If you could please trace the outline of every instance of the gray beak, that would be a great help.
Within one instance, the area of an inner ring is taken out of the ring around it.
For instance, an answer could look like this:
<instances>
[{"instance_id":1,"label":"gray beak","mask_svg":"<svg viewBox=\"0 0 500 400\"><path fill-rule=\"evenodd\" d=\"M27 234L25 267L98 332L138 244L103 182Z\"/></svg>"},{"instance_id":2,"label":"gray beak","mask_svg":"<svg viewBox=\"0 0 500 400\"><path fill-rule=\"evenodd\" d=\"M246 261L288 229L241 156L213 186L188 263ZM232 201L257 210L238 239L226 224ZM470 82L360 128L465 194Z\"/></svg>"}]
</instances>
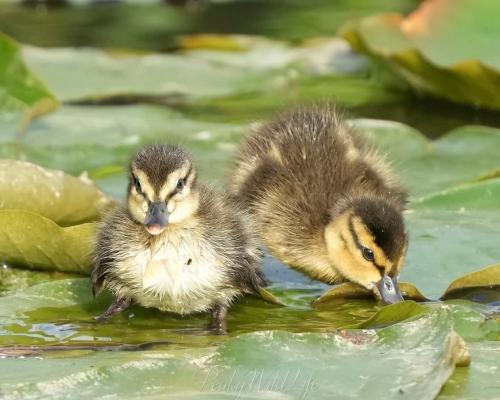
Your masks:
<instances>
[{"instance_id":1,"label":"gray beak","mask_svg":"<svg viewBox=\"0 0 500 400\"><path fill-rule=\"evenodd\" d=\"M151 203L148 210L144 224L148 230L157 231L164 229L168 223L168 211L165 202L157 202L155 203Z\"/></svg>"},{"instance_id":2,"label":"gray beak","mask_svg":"<svg viewBox=\"0 0 500 400\"><path fill-rule=\"evenodd\" d=\"M397 276L392 278L385 273L382 278L376 285L382 299L385 303L390 304L396 303L404 300L404 299L400 291L399 286L397 280Z\"/></svg>"}]
</instances>

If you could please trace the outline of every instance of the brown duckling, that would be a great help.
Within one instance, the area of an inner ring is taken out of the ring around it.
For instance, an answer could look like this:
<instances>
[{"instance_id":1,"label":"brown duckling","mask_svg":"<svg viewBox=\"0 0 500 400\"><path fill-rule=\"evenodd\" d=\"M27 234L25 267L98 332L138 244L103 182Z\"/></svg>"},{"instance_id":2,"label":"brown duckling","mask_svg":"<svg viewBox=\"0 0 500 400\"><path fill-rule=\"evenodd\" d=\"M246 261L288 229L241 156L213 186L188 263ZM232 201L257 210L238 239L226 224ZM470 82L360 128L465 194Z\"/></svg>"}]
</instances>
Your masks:
<instances>
[{"instance_id":1,"label":"brown duckling","mask_svg":"<svg viewBox=\"0 0 500 400\"><path fill-rule=\"evenodd\" d=\"M258 241L248 229L247 217L234 198L220 194L208 187L196 184L196 173L191 157L180 147L169 145L152 145L141 150L130 162L127 208L118 208L106 217L98 232L96 245L95 264L91 277L95 293L107 288L114 296L113 302L100 319L104 320L124 310L133 303L183 315L211 311L213 315L212 328L224 330L227 311L232 302L244 293L258 293L265 282L260 270L261 253L258 247Z\"/></svg>"},{"instance_id":2,"label":"brown duckling","mask_svg":"<svg viewBox=\"0 0 500 400\"><path fill-rule=\"evenodd\" d=\"M402 300L397 279L405 258L408 242L402 214L407 198L406 190L399 185L388 165L367 140L359 136L343 122L334 109L325 106L297 110L281 114L274 120L256 129L241 148L231 180L231 189L247 206L253 217L253 221L262 241L279 260L314 278L330 284L351 281L373 291L376 297L390 303Z\"/></svg>"}]
</instances>

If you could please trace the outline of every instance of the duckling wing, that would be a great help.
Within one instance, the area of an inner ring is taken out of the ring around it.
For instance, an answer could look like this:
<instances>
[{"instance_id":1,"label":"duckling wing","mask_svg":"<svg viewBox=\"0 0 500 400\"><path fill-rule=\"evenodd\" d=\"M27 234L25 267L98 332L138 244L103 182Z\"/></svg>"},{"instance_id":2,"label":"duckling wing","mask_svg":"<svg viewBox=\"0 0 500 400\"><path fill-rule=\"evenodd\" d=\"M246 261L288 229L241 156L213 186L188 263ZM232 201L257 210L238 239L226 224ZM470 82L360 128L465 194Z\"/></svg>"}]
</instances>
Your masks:
<instances>
[{"instance_id":1,"label":"duckling wing","mask_svg":"<svg viewBox=\"0 0 500 400\"><path fill-rule=\"evenodd\" d=\"M261 264L263 255L259 247L259 242L255 230L252 226L252 221L238 200L234 197L227 193L219 193L207 187L203 187L200 191L200 207L198 214L203 232L203 237L215 250L225 262L223 266L226 270L229 285L238 288L243 292L259 294L260 288L268 284L261 270Z\"/></svg>"},{"instance_id":2,"label":"duckling wing","mask_svg":"<svg viewBox=\"0 0 500 400\"><path fill-rule=\"evenodd\" d=\"M106 285L106 280L113 272L114 266L129 255L133 253L133 248L139 246L138 239L143 236L135 234L138 229L137 224L132 221L125 209L118 207L107 214L100 225L96 239L94 257L94 267L91 273L91 279L94 296L99 294Z\"/></svg>"}]
</instances>

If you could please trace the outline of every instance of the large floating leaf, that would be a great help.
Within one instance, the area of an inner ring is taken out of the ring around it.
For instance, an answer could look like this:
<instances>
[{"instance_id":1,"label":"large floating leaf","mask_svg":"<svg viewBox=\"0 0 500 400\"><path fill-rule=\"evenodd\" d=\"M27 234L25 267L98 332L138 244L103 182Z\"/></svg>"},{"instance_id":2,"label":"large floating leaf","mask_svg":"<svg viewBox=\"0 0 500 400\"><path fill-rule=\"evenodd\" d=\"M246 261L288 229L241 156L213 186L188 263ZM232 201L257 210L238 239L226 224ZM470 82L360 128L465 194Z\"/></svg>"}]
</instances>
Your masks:
<instances>
[{"instance_id":1,"label":"large floating leaf","mask_svg":"<svg viewBox=\"0 0 500 400\"><path fill-rule=\"evenodd\" d=\"M496 39L500 33L500 29L496 19L500 6L498 2L487 0L430 0L423 3L417 11L405 18L397 14L381 14L349 23L341 29L341 34L358 50L371 56L418 91L422 91L457 102L492 108L500 110L500 59L498 55Z\"/></svg>"},{"instance_id":2,"label":"large floating leaf","mask_svg":"<svg viewBox=\"0 0 500 400\"><path fill-rule=\"evenodd\" d=\"M442 300L453 298L460 298L461 294L466 294L476 289L494 289L500 287L500 265L497 264L467 274L454 280L448 287L440 298ZM312 303L316 306L320 306L326 303L338 300L368 298L373 300L373 292L353 283L347 282L335 286L324 293ZM402 282L400 285L401 292L406 300L422 301L430 301L413 284ZM478 296L484 298L484 293Z\"/></svg>"},{"instance_id":3,"label":"large floating leaf","mask_svg":"<svg viewBox=\"0 0 500 400\"><path fill-rule=\"evenodd\" d=\"M33 212L52 220L58 224L64 226L74 225L99 219L102 214L112 203L112 199L105 195L93 184L86 178L77 178L56 170L47 169L31 163L13 160L0 160L0 193L1 191L0 209L20 209Z\"/></svg>"},{"instance_id":4,"label":"large floating leaf","mask_svg":"<svg viewBox=\"0 0 500 400\"><path fill-rule=\"evenodd\" d=\"M496 264L478 271L473 272L464 276L454 280L448 287L442 297L443 299L456 297L461 291L479 288L500 288L500 264Z\"/></svg>"},{"instance_id":5,"label":"large floating leaf","mask_svg":"<svg viewBox=\"0 0 500 400\"><path fill-rule=\"evenodd\" d=\"M95 230L95 223L89 223L63 228L51 220L32 212L21 210L5 209L0 211L0 225L2 229L0 233L0 260L8 264L25 267L48 270L56 270L69 272L88 273L90 267Z\"/></svg>"},{"instance_id":6,"label":"large floating leaf","mask_svg":"<svg viewBox=\"0 0 500 400\"><path fill-rule=\"evenodd\" d=\"M457 187L432 194L416 200L411 206L415 209L427 208L467 212L467 210L480 210L485 212L499 210L500 208L500 178L487 180L469 184L465 184Z\"/></svg>"},{"instance_id":7,"label":"large floating leaf","mask_svg":"<svg viewBox=\"0 0 500 400\"><path fill-rule=\"evenodd\" d=\"M12 39L0 33L0 102L1 122L14 119L23 124L29 122L30 119L38 115L51 111L56 108L57 102L49 91L45 86L24 64L18 44Z\"/></svg>"},{"instance_id":8,"label":"large floating leaf","mask_svg":"<svg viewBox=\"0 0 500 400\"><path fill-rule=\"evenodd\" d=\"M278 111L304 103L327 100L345 106L359 106L367 104L383 104L400 101L403 97L400 92L392 91L375 82L369 81L364 78L350 75L332 74L333 75L305 76L300 75L291 84L280 86L273 91L271 96L269 92L243 93L212 99L202 99L196 100L182 108L188 115L194 118L212 121L223 121L227 120L244 122L246 123L271 117Z\"/></svg>"},{"instance_id":9,"label":"large floating leaf","mask_svg":"<svg viewBox=\"0 0 500 400\"><path fill-rule=\"evenodd\" d=\"M219 341L206 329L209 318L209 314L199 314L183 317L137 306L133 307L104 324L96 324L94 318L102 313L111 302L110 295L101 295L94 301L89 278L65 279L43 283L15 292L5 294L0 303L0 341L4 344L17 344L22 334L22 344L42 344L56 340L66 345L97 345L101 342L120 344L139 344L145 342L163 340L186 343L192 345L199 343L213 343ZM247 296L232 306L228 318L229 335L233 336L249 332L264 330L283 329L295 332L325 332L337 327L358 323L370 317L377 309L371 302L355 300L348 304L340 305L334 310L311 310L309 304L312 294L292 290L285 292L272 288L273 292L286 302L287 307L277 307L253 296ZM184 332L187 337L179 338L179 332Z\"/></svg>"},{"instance_id":10,"label":"large floating leaf","mask_svg":"<svg viewBox=\"0 0 500 400\"><path fill-rule=\"evenodd\" d=\"M373 292L353 283L348 282L336 286L326 292L314 301L314 305L318 305L340 299L365 298L373 299ZM420 301L428 300L415 286L410 283L402 282L400 285L400 289L405 299Z\"/></svg>"},{"instance_id":11,"label":"large floating leaf","mask_svg":"<svg viewBox=\"0 0 500 400\"><path fill-rule=\"evenodd\" d=\"M16 290L20 290L37 284L43 282L58 279L67 278L67 274L63 274L58 272L51 272L33 271L16 268L11 268L3 266L0 270L0 296Z\"/></svg>"},{"instance_id":12,"label":"large floating leaf","mask_svg":"<svg viewBox=\"0 0 500 400\"><path fill-rule=\"evenodd\" d=\"M499 179L493 179L464 186L424 198L414 203L414 209L407 216L410 234L410 247L407 264L402 273L403 278L414 283L433 299L440 296L446 288L445 282L471 272L475 266L497 263L500 258L500 249L497 244L497 233L500 229L500 221L498 217L498 206L500 202ZM486 274L483 283L488 279Z\"/></svg>"},{"instance_id":13,"label":"large floating leaf","mask_svg":"<svg viewBox=\"0 0 500 400\"><path fill-rule=\"evenodd\" d=\"M458 362L462 350L453 329L449 311L440 308L420 318L376 331L344 331L337 333L292 333L281 331L267 331L251 333L227 339L213 337L218 347L189 348L184 345L157 344L158 350L154 350L155 336L151 336L150 351L87 354L81 358L70 352L55 352L56 346L48 347L44 359L34 358L26 360L12 359L3 361L2 387L5 394L15 393L24 396L42 396L50 394L51 398L89 396L96 392L101 396L111 393L129 398L139 395L148 397L168 393L188 398L231 397L244 383L246 396L259 396L264 392L295 397L305 394L316 399L373 395L386 398L400 398L402 392L411 398L434 398ZM52 328L53 335L60 340L77 335L78 324L62 324ZM50 303L60 311L62 304L72 304L71 285L61 292L60 303L54 300ZM261 385L269 385L275 382L273 387L254 385L247 381L259 373ZM237 376L233 380L237 387L223 386L237 371ZM287 375L293 380L287 384L277 385L278 378L281 383ZM25 371L41 371L27 380ZM40 324L35 328L40 333L49 329ZM15 349L3 346L0 351L6 354ZM165 338L163 331L157 330L157 337ZM191 336L191 343L197 341L197 336ZM106 338L96 336L97 342ZM137 386L138 380L146 384ZM29 350L36 353L37 348Z\"/></svg>"},{"instance_id":14,"label":"large floating leaf","mask_svg":"<svg viewBox=\"0 0 500 400\"><path fill-rule=\"evenodd\" d=\"M428 312L430 308L420 305L413 301L405 301L384 307L370 318L360 323L349 326L349 328L376 328L391 325L402 321L406 319L410 319Z\"/></svg>"},{"instance_id":15,"label":"large floating leaf","mask_svg":"<svg viewBox=\"0 0 500 400\"><path fill-rule=\"evenodd\" d=\"M110 52L94 49L73 49L69 48L47 49L24 47L23 53L26 63L47 82L59 99L66 101L97 101L109 98L141 99L148 98L189 97L220 96L243 91L254 91L256 79L261 90L265 88L271 89L288 77L284 74L275 73L273 77L267 73L257 72L247 68L235 68L218 63L190 57L189 55L155 54L138 54L122 52ZM80 84L85 78L85 85Z\"/></svg>"},{"instance_id":16,"label":"large floating leaf","mask_svg":"<svg viewBox=\"0 0 500 400\"><path fill-rule=\"evenodd\" d=\"M467 182L489 175L494 176L491 172L500 168L499 148L500 148L500 129L478 126L467 126L452 130L438 139L433 141L428 140L419 132L403 124L387 121L361 119L353 120L353 124L361 133L366 135L377 144L381 152L387 154L401 180L409 189L411 197L416 198L428 194L441 192Z\"/></svg>"},{"instance_id":17,"label":"large floating leaf","mask_svg":"<svg viewBox=\"0 0 500 400\"><path fill-rule=\"evenodd\" d=\"M202 178L221 179L226 173L236 144L241 138L245 128L231 123L204 123L187 118L180 113L160 106L144 105L133 106L63 106L56 112L31 124L20 141L0 147L0 154L4 157L28 159L37 163L77 174L85 170L93 177L105 178L111 175L119 176L119 182L112 181L113 186L108 185L103 188L122 199L126 188L126 170L130 157L143 145L153 142L166 142L182 144L194 154Z\"/></svg>"},{"instance_id":18,"label":"large floating leaf","mask_svg":"<svg viewBox=\"0 0 500 400\"><path fill-rule=\"evenodd\" d=\"M500 347L498 342L486 341L480 342L471 342L469 345L472 360L471 365L467 368L457 368L444 387L439 397L440 400L473 399L479 398L483 400L497 400L499 396L499 389L497 383L497 375L500 368Z\"/></svg>"}]
</instances>

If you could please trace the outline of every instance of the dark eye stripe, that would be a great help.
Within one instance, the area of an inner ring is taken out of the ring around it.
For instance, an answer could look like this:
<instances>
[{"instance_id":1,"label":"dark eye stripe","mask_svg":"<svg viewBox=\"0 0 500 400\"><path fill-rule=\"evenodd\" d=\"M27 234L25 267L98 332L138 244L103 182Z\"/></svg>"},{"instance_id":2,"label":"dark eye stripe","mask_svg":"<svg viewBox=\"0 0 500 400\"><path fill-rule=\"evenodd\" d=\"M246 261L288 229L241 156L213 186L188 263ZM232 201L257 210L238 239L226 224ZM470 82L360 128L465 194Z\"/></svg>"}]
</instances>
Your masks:
<instances>
[{"instance_id":1,"label":"dark eye stripe","mask_svg":"<svg viewBox=\"0 0 500 400\"><path fill-rule=\"evenodd\" d=\"M142 190L142 187L140 182L137 176L136 175L132 175L133 179L133 182L137 192L140 194L144 194Z\"/></svg>"},{"instance_id":2,"label":"dark eye stripe","mask_svg":"<svg viewBox=\"0 0 500 400\"><path fill-rule=\"evenodd\" d=\"M188 171L184 178L180 178L184 181L184 185L186 184L193 171L191 166ZM168 202L174 195L178 193L178 191L177 186L167 197L166 201Z\"/></svg>"},{"instance_id":3,"label":"dark eye stripe","mask_svg":"<svg viewBox=\"0 0 500 400\"><path fill-rule=\"evenodd\" d=\"M363 250L366 248L360 243L359 238L354 228L352 214L349 219L349 230L354 240L356 246L363 254ZM375 260L374 260L372 261L371 261L376 267L382 271L385 271L385 267L383 265L377 264Z\"/></svg>"}]
</instances>

